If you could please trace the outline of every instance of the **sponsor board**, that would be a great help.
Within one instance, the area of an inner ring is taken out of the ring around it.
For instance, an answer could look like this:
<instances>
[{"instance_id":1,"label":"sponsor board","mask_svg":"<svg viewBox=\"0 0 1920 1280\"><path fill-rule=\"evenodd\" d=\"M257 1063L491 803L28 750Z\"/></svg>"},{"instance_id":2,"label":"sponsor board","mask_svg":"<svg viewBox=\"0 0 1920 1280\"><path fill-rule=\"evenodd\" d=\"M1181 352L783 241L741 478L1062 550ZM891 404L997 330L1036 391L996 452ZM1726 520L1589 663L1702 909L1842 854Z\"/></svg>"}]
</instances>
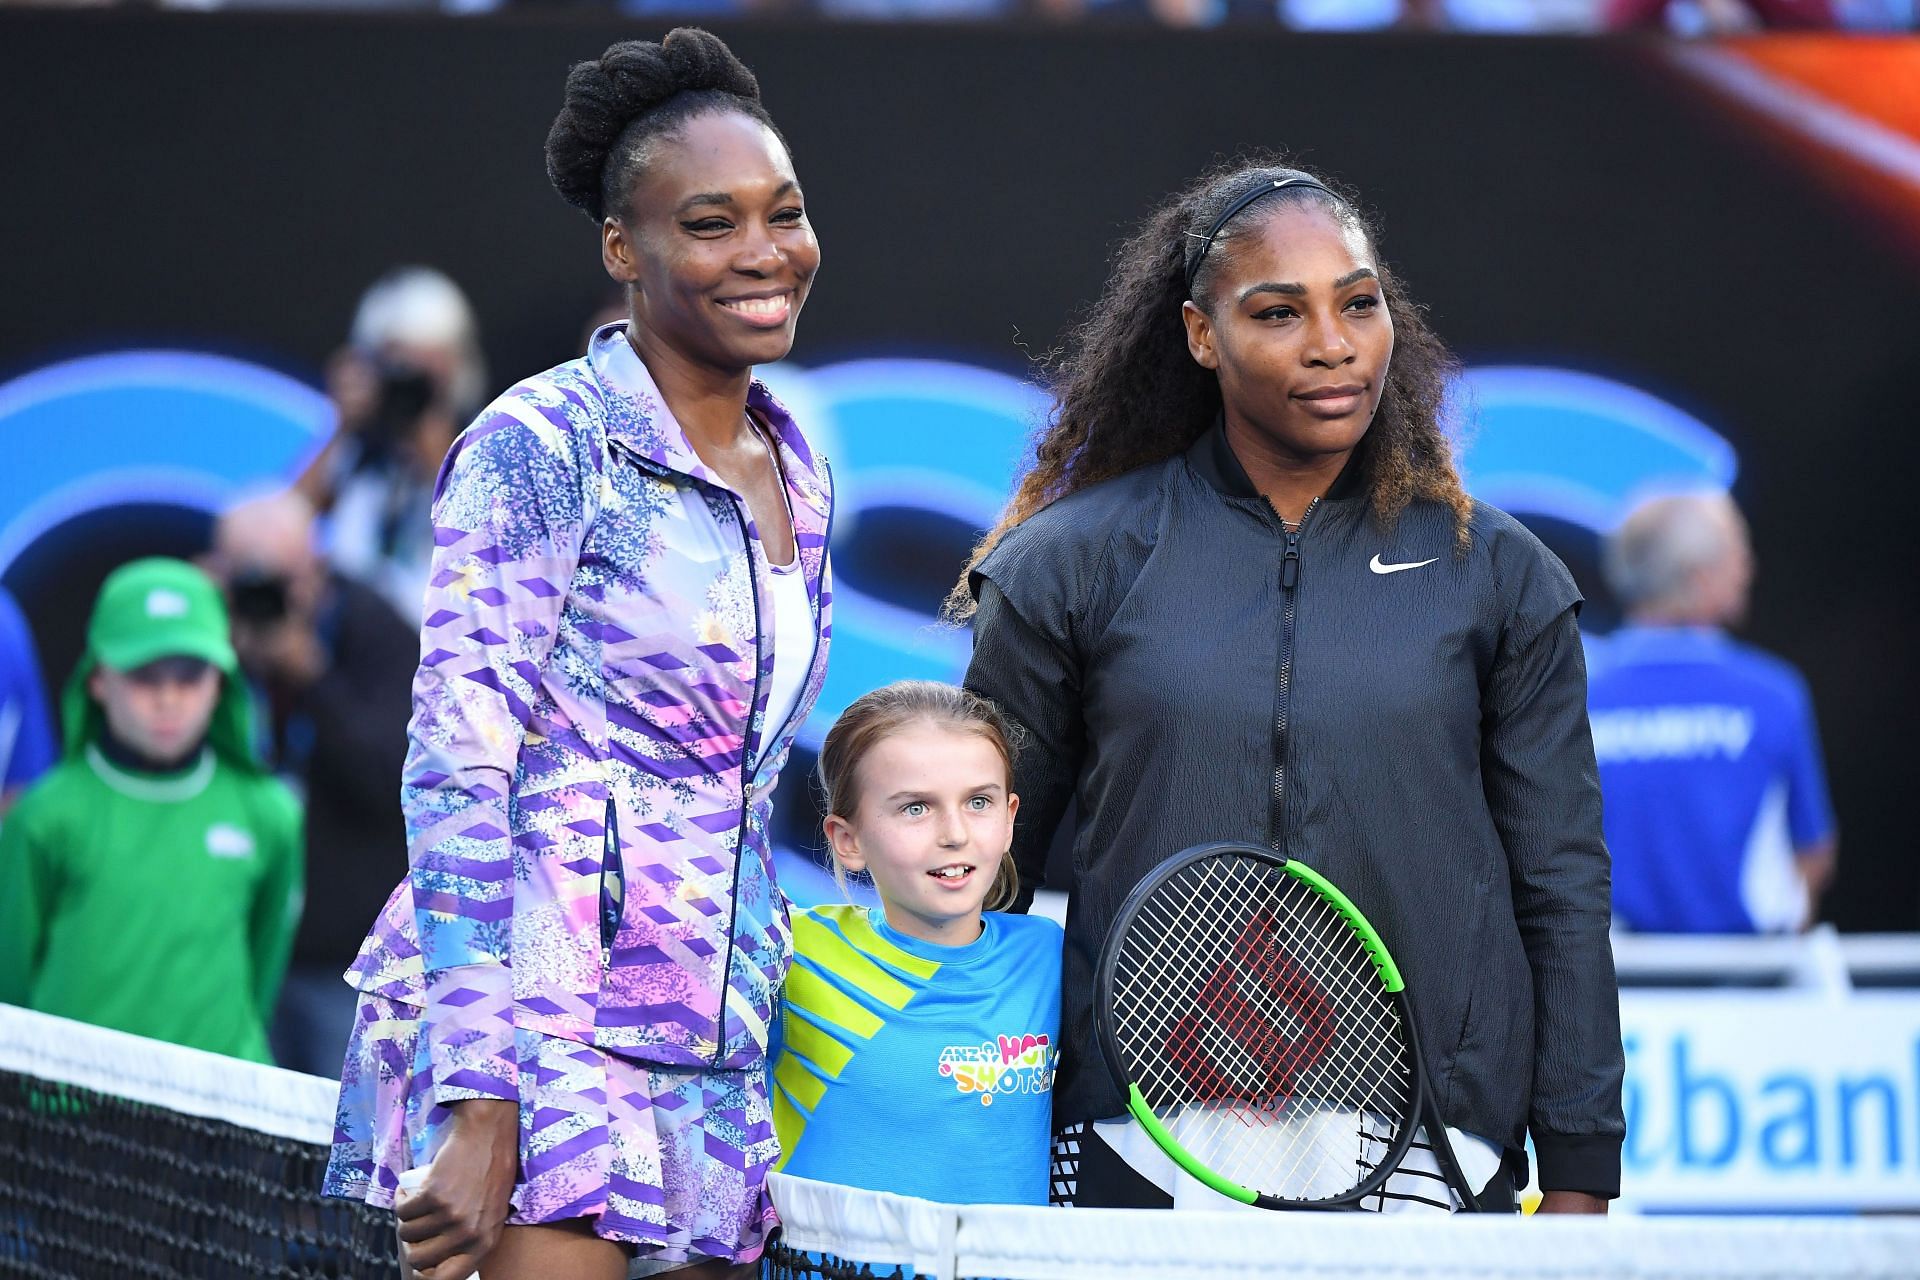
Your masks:
<instances>
[{"instance_id":1,"label":"sponsor board","mask_svg":"<svg viewBox=\"0 0 1920 1280\"><path fill-rule=\"evenodd\" d=\"M1671 992L1630 991L1621 995L1622 1029L1626 1060L1623 1195L1630 1205L1645 1210L1920 1210L1920 993L1858 992L1844 999L1764 991Z\"/></svg>"}]
</instances>

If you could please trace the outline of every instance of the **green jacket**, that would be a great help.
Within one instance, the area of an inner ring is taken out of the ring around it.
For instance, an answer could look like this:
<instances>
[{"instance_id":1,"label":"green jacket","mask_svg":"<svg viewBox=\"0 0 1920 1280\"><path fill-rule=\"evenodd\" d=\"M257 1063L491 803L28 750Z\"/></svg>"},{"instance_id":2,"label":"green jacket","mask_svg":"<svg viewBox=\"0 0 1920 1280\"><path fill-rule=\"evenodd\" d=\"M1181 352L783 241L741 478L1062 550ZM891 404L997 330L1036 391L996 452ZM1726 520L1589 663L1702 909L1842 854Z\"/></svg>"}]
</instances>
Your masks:
<instances>
[{"instance_id":1,"label":"green jacket","mask_svg":"<svg viewBox=\"0 0 1920 1280\"><path fill-rule=\"evenodd\" d=\"M97 606L89 651L76 666L62 699L64 760L24 794L0 824L0 1001L228 1055L269 1063L267 1032L304 896L304 852L301 804L283 784L263 772L251 748L249 698L225 639L226 618L217 603L194 601L207 616L190 620L220 633L205 653L225 674L225 687L209 727L207 745L191 765L170 774L128 771L110 762L98 748L103 716L85 688L103 642ZM185 565L147 561L119 572L208 594Z\"/></svg>"},{"instance_id":2,"label":"green jacket","mask_svg":"<svg viewBox=\"0 0 1920 1280\"><path fill-rule=\"evenodd\" d=\"M274 778L235 769L209 748L186 770L168 775L128 772L113 765L89 742L29 789L0 826L0 1001L241 1058L270 1062L266 1033L298 919L303 877L302 814L292 794Z\"/></svg>"}]
</instances>

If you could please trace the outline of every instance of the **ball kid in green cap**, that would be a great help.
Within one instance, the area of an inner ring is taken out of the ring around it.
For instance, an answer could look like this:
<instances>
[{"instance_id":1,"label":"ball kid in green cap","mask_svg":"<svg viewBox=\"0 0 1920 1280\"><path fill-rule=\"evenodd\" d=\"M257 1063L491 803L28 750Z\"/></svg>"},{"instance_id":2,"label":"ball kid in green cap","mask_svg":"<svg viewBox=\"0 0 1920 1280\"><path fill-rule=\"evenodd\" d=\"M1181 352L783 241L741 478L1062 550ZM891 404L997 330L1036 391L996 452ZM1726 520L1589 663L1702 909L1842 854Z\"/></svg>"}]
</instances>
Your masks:
<instances>
[{"instance_id":1,"label":"ball kid in green cap","mask_svg":"<svg viewBox=\"0 0 1920 1280\"><path fill-rule=\"evenodd\" d=\"M62 761L23 794L0 827L0 1001L259 1062L270 1060L266 1033L302 901L304 856L300 805L285 785L263 772L251 748L249 698L229 637L227 613L218 589L204 573L180 559L150 558L124 565L106 578L89 622L86 648L64 690Z\"/></svg>"},{"instance_id":2,"label":"ball kid in green cap","mask_svg":"<svg viewBox=\"0 0 1920 1280\"><path fill-rule=\"evenodd\" d=\"M259 767L250 742L249 703L229 636L228 615L217 587L202 571L183 560L155 557L132 562L114 571L104 582L87 629L87 649L67 685L62 706L65 753L80 754L89 743L103 743L108 756L130 755L129 764L164 770L182 765L205 743L228 765L255 773Z\"/></svg>"}]
</instances>

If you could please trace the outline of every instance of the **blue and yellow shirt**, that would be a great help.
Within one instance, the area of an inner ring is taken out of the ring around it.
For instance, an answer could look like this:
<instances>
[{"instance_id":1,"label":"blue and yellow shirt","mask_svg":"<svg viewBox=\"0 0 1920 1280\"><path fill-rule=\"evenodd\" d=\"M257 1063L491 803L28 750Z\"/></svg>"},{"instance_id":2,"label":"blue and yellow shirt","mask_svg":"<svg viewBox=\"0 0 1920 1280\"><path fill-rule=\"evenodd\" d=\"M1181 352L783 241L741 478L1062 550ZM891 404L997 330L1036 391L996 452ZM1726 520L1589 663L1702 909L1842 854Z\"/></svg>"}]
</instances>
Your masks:
<instances>
[{"instance_id":1,"label":"blue and yellow shirt","mask_svg":"<svg viewBox=\"0 0 1920 1280\"><path fill-rule=\"evenodd\" d=\"M793 913L794 957L776 1024L773 1108L785 1172L818 1180L956 1203L1046 1204L1047 1200L1052 1088L1057 1050L1062 930L1046 918L986 913L980 938L960 947L930 944L891 929L879 909L830 904Z\"/></svg>"}]
</instances>

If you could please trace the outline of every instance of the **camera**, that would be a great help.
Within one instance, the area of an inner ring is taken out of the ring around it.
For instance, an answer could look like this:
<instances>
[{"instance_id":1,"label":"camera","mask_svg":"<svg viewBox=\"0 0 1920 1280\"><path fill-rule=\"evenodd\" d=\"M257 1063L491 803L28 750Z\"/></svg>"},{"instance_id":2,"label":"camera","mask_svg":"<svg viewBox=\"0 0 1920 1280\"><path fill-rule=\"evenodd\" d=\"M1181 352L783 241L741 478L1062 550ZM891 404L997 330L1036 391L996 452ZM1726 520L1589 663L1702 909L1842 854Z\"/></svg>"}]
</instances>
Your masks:
<instances>
[{"instance_id":1,"label":"camera","mask_svg":"<svg viewBox=\"0 0 1920 1280\"><path fill-rule=\"evenodd\" d=\"M256 570L247 570L235 576L229 586L232 615L236 622L259 626L277 623L286 617L288 610L287 580L281 576Z\"/></svg>"},{"instance_id":2,"label":"camera","mask_svg":"<svg viewBox=\"0 0 1920 1280\"><path fill-rule=\"evenodd\" d=\"M363 430L362 437L369 454L380 454L403 442L436 398L436 386L430 374L414 366L381 359L375 366L378 389L373 410Z\"/></svg>"}]
</instances>

